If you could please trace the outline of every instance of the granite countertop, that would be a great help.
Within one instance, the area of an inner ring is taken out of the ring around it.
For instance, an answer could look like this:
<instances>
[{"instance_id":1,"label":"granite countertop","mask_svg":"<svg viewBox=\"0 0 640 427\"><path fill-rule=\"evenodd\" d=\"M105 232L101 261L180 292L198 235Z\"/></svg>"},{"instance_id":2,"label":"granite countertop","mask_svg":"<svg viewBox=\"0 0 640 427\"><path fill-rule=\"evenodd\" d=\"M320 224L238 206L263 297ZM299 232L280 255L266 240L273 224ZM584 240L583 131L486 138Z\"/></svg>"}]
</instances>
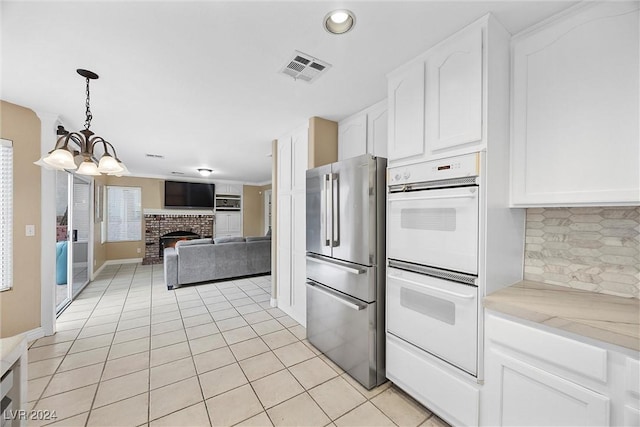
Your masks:
<instances>
[{"instance_id":1,"label":"granite countertop","mask_svg":"<svg viewBox=\"0 0 640 427\"><path fill-rule=\"evenodd\" d=\"M483 303L485 308L587 337L640 352L640 300L635 298L626 298L525 280L496 292L484 298Z\"/></svg>"}]
</instances>

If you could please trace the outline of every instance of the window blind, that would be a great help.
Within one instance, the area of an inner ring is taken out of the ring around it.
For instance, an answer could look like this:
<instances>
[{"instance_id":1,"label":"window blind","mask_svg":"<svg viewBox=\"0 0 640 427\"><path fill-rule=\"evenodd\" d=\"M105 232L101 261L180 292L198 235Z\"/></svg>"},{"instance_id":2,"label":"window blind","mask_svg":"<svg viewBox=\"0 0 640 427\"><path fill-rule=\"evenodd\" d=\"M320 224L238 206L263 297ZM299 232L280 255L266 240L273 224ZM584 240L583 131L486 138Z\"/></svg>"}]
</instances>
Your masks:
<instances>
[{"instance_id":1,"label":"window blind","mask_svg":"<svg viewBox=\"0 0 640 427\"><path fill-rule=\"evenodd\" d=\"M107 231L107 242L132 241L142 240L141 232L142 226L141 187L129 187L107 186L107 217L106 221Z\"/></svg>"},{"instance_id":2,"label":"window blind","mask_svg":"<svg viewBox=\"0 0 640 427\"><path fill-rule=\"evenodd\" d=\"M12 270L13 240L13 145L11 141L0 139L0 291L10 289L13 284Z\"/></svg>"}]
</instances>

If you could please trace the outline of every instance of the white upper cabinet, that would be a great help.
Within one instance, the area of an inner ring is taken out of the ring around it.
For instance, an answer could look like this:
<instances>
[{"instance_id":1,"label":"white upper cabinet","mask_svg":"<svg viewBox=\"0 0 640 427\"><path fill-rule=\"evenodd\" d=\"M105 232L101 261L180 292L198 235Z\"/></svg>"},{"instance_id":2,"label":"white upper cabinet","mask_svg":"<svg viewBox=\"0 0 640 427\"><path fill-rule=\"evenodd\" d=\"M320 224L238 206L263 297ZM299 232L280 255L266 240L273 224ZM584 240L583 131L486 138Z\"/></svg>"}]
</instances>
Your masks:
<instances>
[{"instance_id":1,"label":"white upper cabinet","mask_svg":"<svg viewBox=\"0 0 640 427\"><path fill-rule=\"evenodd\" d=\"M389 131L389 139L388 152L390 161L405 159L418 158L424 155L425 151L424 142L424 111L425 89L425 67L424 62L420 61L389 78L388 87Z\"/></svg>"},{"instance_id":2,"label":"white upper cabinet","mask_svg":"<svg viewBox=\"0 0 640 427\"><path fill-rule=\"evenodd\" d=\"M243 190L243 186L241 184L237 184L215 183L215 189L216 195L242 195Z\"/></svg>"},{"instance_id":3,"label":"white upper cabinet","mask_svg":"<svg viewBox=\"0 0 640 427\"><path fill-rule=\"evenodd\" d=\"M367 152L375 156L387 158L388 154L387 145L388 147L388 112L387 103L386 100L373 105L367 111Z\"/></svg>"},{"instance_id":4,"label":"white upper cabinet","mask_svg":"<svg viewBox=\"0 0 640 427\"><path fill-rule=\"evenodd\" d=\"M367 153L367 114L363 112L350 117L338 123L338 159L343 160L361 155Z\"/></svg>"},{"instance_id":5,"label":"white upper cabinet","mask_svg":"<svg viewBox=\"0 0 640 427\"><path fill-rule=\"evenodd\" d=\"M342 160L354 157L368 153L375 156L383 157L387 158L388 125L387 104L386 100L377 103L339 122L338 127L338 160Z\"/></svg>"},{"instance_id":6,"label":"white upper cabinet","mask_svg":"<svg viewBox=\"0 0 640 427\"><path fill-rule=\"evenodd\" d=\"M482 100L482 28L473 27L433 49L426 62L427 81L425 124L426 146L433 153L463 145L481 142L483 117Z\"/></svg>"},{"instance_id":7,"label":"white upper cabinet","mask_svg":"<svg viewBox=\"0 0 640 427\"><path fill-rule=\"evenodd\" d=\"M420 162L476 152L486 149L501 157L503 152L506 157L498 163L506 163L508 155L508 118L509 46L510 34L490 15L486 15L443 41L404 66L394 71L388 76L389 160L392 165Z\"/></svg>"},{"instance_id":8,"label":"white upper cabinet","mask_svg":"<svg viewBox=\"0 0 640 427\"><path fill-rule=\"evenodd\" d=\"M516 37L513 41L511 203L515 206L535 206L636 205L640 203L640 71L639 2L612 2L594 3L586 2L563 15Z\"/></svg>"}]
</instances>

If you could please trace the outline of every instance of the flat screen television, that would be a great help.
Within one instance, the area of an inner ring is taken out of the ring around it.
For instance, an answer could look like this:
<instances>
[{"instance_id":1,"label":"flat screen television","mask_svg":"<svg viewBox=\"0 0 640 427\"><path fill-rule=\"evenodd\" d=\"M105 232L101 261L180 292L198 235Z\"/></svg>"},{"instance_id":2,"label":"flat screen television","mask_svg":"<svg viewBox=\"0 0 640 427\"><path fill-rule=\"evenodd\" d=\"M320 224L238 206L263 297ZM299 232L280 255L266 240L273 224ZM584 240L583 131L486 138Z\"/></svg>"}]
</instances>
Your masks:
<instances>
[{"instance_id":1,"label":"flat screen television","mask_svg":"<svg viewBox=\"0 0 640 427\"><path fill-rule=\"evenodd\" d=\"M165 181L165 191L164 204L165 208L209 209L213 209L215 205L215 188L214 184L206 183L200 183L173 181Z\"/></svg>"}]
</instances>

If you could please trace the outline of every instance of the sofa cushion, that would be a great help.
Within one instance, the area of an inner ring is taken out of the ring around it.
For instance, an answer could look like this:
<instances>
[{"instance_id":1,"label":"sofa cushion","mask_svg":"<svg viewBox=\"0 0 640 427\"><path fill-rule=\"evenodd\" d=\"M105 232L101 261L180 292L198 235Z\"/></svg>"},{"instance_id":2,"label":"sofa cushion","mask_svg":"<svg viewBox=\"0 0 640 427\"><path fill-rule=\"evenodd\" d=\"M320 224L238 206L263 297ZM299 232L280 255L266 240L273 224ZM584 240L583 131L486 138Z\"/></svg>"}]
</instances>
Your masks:
<instances>
[{"instance_id":1,"label":"sofa cushion","mask_svg":"<svg viewBox=\"0 0 640 427\"><path fill-rule=\"evenodd\" d=\"M251 236L253 237L248 237L246 238L246 242L259 241L264 241L271 240L271 237L269 236Z\"/></svg>"},{"instance_id":2,"label":"sofa cushion","mask_svg":"<svg viewBox=\"0 0 640 427\"><path fill-rule=\"evenodd\" d=\"M184 246L198 245L203 244L212 244L213 242L211 238L203 238L201 239L183 240L177 241L175 247L178 248Z\"/></svg>"},{"instance_id":3,"label":"sofa cushion","mask_svg":"<svg viewBox=\"0 0 640 427\"><path fill-rule=\"evenodd\" d=\"M213 240L215 244L230 243L245 242L245 238L243 237L217 237L219 238L214 238Z\"/></svg>"}]
</instances>

